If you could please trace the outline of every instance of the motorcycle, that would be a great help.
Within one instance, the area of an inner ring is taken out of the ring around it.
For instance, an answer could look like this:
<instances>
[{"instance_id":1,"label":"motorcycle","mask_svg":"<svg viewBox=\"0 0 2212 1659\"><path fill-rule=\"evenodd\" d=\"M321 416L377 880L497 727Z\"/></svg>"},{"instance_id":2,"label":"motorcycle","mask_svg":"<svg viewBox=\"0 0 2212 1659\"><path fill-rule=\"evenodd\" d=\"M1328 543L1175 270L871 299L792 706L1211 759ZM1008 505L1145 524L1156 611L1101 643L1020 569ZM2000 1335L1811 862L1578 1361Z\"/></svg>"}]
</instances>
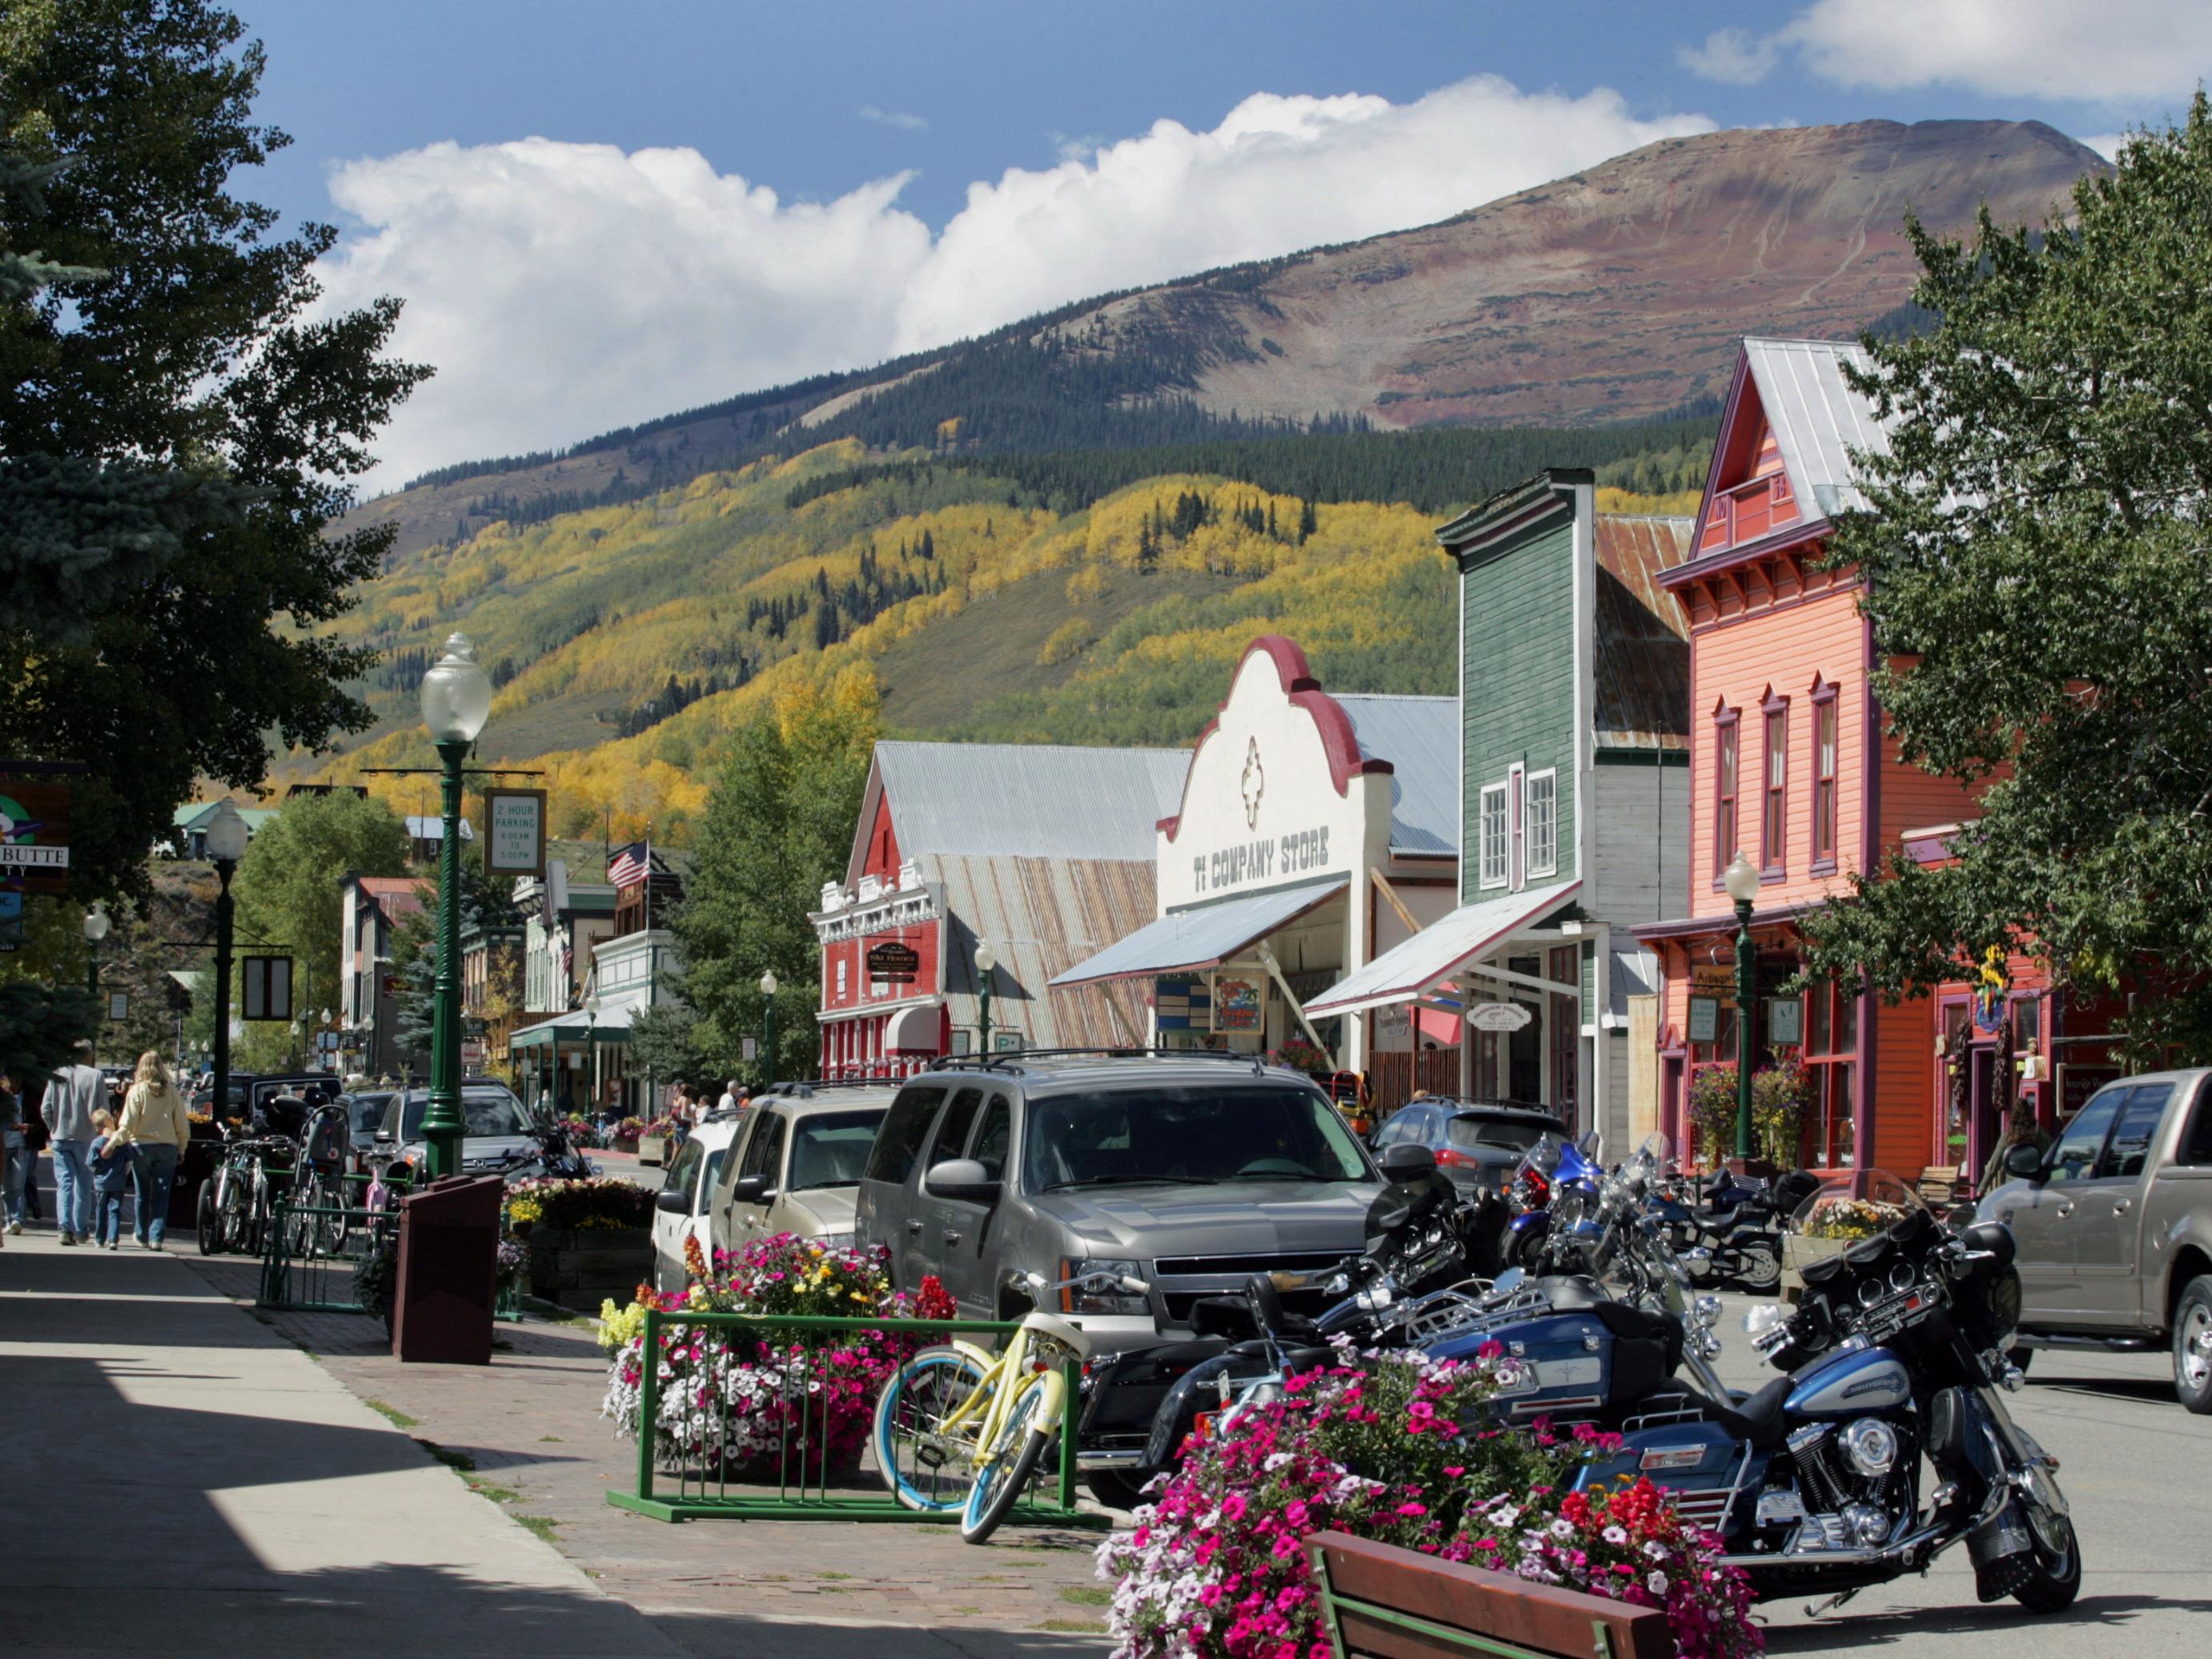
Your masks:
<instances>
[{"instance_id":1,"label":"motorcycle","mask_svg":"<svg viewBox=\"0 0 2212 1659\"><path fill-rule=\"evenodd\" d=\"M2052 1458L2010 1419L1999 1395L2025 1380L2007 1358L2021 1303L2010 1233L1998 1223L1977 1224L1954 1236L1902 1192L1901 1219L1804 1270L1805 1299L1793 1312L1763 1305L1746 1319L1753 1345L1784 1374L1747 1398L1711 1386L1681 1391L1671 1414L1648 1408L1614 1455L1586 1468L1580 1480L1586 1487L1647 1475L1668 1490L1683 1516L1721 1535L1728 1563L1746 1571L1756 1597L1826 1592L1825 1612L1869 1586L1925 1570L1945 1550L1966 1543L1984 1602L2009 1595L2038 1613L2063 1609L2079 1591L2081 1556ZM1921 1492L1923 1458L1933 1471L1932 1491Z\"/></svg>"},{"instance_id":2,"label":"motorcycle","mask_svg":"<svg viewBox=\"0 0 2212 1659\"><path fill-rule=\"evenodd\" d=\"M1507 1190L1516 1212L1508 1222L1504 1265L1539 1273L1571 1267L1595 1241L1603 1173L1601 1136L1594 1130L1577 1142L1567 1143L1547 1133L1525 1154Z\"/></svg>"},{"instance_id":3,"label":"motorcycle","mask_svg":"<svg viewBox=\"0 0 2212 1659\"><path fill-rule=\"evenodd\" d=\"M1783 1222L1820 1184L1818 1178L1801 1170L1784 1175L1771 1186L1743 1184L1724 1170L1717 1173L1702 1204L1693 1204L1674 1192L1655 1190L1647 1201L1674 1252L1699 1282L1729 1280L1752 1292L1769 1292L1780 1285Z\"/></svg>"}]
</instances>

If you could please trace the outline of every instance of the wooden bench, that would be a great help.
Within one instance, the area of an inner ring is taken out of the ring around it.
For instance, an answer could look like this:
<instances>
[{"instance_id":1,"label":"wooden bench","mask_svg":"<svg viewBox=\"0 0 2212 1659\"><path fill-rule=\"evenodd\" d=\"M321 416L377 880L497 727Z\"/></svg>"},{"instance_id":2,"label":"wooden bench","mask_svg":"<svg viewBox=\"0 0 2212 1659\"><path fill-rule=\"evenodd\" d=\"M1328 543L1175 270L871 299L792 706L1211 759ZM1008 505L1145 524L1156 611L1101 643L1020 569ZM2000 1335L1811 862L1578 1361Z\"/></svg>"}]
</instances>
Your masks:
<instances>
[{"instance_id":1,"label":"wooden bench","mask_svg":"<svg viewBox=\"0 0 2212 1659\"><path fill-rule=\"evenodd\" d=\"M1664 1613L1557 1587L1533 1584L1502 1573L1441 1561L1419 1553L1327 1531L1305 1540L1322 1597L1322 1624L1337 1659L1466 1659L1471 1655L1496 1659L1674 1659L1677 1649Z\"/></svg>"}]
</instances>

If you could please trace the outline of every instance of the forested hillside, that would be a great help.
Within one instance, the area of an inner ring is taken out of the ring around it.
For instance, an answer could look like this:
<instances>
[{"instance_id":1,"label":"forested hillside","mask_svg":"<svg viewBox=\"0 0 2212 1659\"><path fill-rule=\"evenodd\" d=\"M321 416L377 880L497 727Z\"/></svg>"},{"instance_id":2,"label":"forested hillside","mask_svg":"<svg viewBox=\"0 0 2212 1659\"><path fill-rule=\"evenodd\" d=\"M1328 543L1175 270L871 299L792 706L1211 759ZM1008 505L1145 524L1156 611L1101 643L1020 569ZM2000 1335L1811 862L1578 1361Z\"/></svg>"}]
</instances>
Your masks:
<instances>
[{"instance_id":1,"label":"forested hillside","mask_svg":"<svg viewBox=\"0 0 2212 1659\"><path fill-rule=\"evenodd\" d=\"M1676 420L1573 431L1366 432L995 457L918 450L877 455L849 438L702 476L652 496L494 522L395 559L334 632L380 653L366 689L384 723L340 760L293 756L280 769L289 778L352 776L361 767L427 762L414 696L447 630L468 631L498 690L483 756L545 769L561 833L653 833L680 843L702 807L722 734L781 684L858 667L877 678L890 725L915 733L1096 743L1187 743L1219 702L1224 672L1254 632L1273 628L1297 636L1328 682L1346 690L1449 692L1454 623L1447 568L1430 534L1442 516L1545 465L1583 465L1651 508L1683 511L1703 476L1709 421Z\"/></svg>"}]
</instances>

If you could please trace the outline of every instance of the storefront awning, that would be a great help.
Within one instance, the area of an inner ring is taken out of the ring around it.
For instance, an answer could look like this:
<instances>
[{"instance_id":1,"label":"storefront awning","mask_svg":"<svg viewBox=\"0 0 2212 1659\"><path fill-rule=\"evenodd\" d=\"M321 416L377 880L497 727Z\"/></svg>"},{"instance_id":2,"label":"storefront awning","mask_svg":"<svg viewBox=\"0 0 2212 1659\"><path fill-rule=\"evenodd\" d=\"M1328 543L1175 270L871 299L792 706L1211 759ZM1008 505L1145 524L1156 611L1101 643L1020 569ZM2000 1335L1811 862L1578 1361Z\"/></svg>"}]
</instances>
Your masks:
<instances>
[{"instance_id":1,"label":"storefront awning","mask_svg":"<svg viewBox=\"0 0 2212 1659\"><path fill-rule=\"evenodd\" d=\"M1388 1003L1412 1000L1466 963L1480 958L1522 929L1539 921L1580 889L1578 880L1499 896L1460 908L1346 977L1306 1006L1306 1014L1314 1018L1358 1012Z\"/></svg>"},{"instance_id":2,"label":"storefront awning","mask_svg":"<svg viewBox=\"0 0 2212 1659\"><path fill-rule=\"evenodd\" d=\"M1349 878L1340 877L1267 891L1171 914L1146 926L1049 981L1056 989L1108 981L1135 979L1213 968L1346 890Z\"/></svg>"},{"instance_id":3,"label":"storefront awning","mask_svg":"<svg viewBox=\"0 0 2212 1659\"><path fill-rule=\"evenodd\" d=\"M939 1054L941 1047L941 1005L935 1000L902 1007L887 1019L881 1047L884 1054Z\"/></svg>"},{"instance_id":4,"label":"storefront awning","mask_svg":"<svg viewBox=\"0 0 2212 1659\"><path fill-rule=\"evenodd\" d=\"M514 1031L508 1039L509 1052L531 1047L592 1042L608 1044L627 1043L631 1015L644 1006L642 999L608 1003L600 1008L594 1021L578 1009Z\"/></svg>"}]
</instances>

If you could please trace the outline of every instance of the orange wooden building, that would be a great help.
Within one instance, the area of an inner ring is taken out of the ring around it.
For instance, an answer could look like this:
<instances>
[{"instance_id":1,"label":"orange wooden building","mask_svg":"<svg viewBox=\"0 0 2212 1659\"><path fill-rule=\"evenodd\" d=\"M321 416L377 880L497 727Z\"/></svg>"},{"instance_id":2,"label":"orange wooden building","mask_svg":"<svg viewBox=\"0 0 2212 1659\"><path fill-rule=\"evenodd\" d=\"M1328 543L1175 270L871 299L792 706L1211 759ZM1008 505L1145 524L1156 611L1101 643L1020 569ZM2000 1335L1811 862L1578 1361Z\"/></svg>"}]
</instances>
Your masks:
<instances>
[{"instance_id":1,"label":"orange wooden building","mask_svg":"<svg viewBox=\"0 0 2212 1659\"><path fill-rule=\"evenodd\" d=\"M1687 1146L1686 1089L1698 1069L1737 1054L1734 911L1720 874L1740 849L1762 872L1753 924L1758 961L1753 1037L1759 1054L1799 1048L1816 1085L1800 1152L1808 1167L1880 1167L1911 1180L1929 1164L1978 1170L1996 1142L2000 1066L2008 1066L2047 1121L2111 1075L2100 1033L2068 1031L2037 964L2016 957L1994 994L1965 979L1895 1006L1826 986L1784 998L1778 988L1800 969L1800 919L1899 849L1929 862L1946 856L1948 837L1975 810L1965 787L1901 763L1872 695L1873 642L1855 574L1820 569L1831 515L1854 503L1851 452L1881 449L1884 437L1868 403L1846 384L1844 364L1864 359L1856 346L1832 342L1746 339L1738 356L1689 560L1662 578L1681 602L1691 627L1690 888L1680 918L1634 930L1659 957L1663 985L1659 1033L1662 1127L1677 1146Z\"/></svg>"}]
</instances>

